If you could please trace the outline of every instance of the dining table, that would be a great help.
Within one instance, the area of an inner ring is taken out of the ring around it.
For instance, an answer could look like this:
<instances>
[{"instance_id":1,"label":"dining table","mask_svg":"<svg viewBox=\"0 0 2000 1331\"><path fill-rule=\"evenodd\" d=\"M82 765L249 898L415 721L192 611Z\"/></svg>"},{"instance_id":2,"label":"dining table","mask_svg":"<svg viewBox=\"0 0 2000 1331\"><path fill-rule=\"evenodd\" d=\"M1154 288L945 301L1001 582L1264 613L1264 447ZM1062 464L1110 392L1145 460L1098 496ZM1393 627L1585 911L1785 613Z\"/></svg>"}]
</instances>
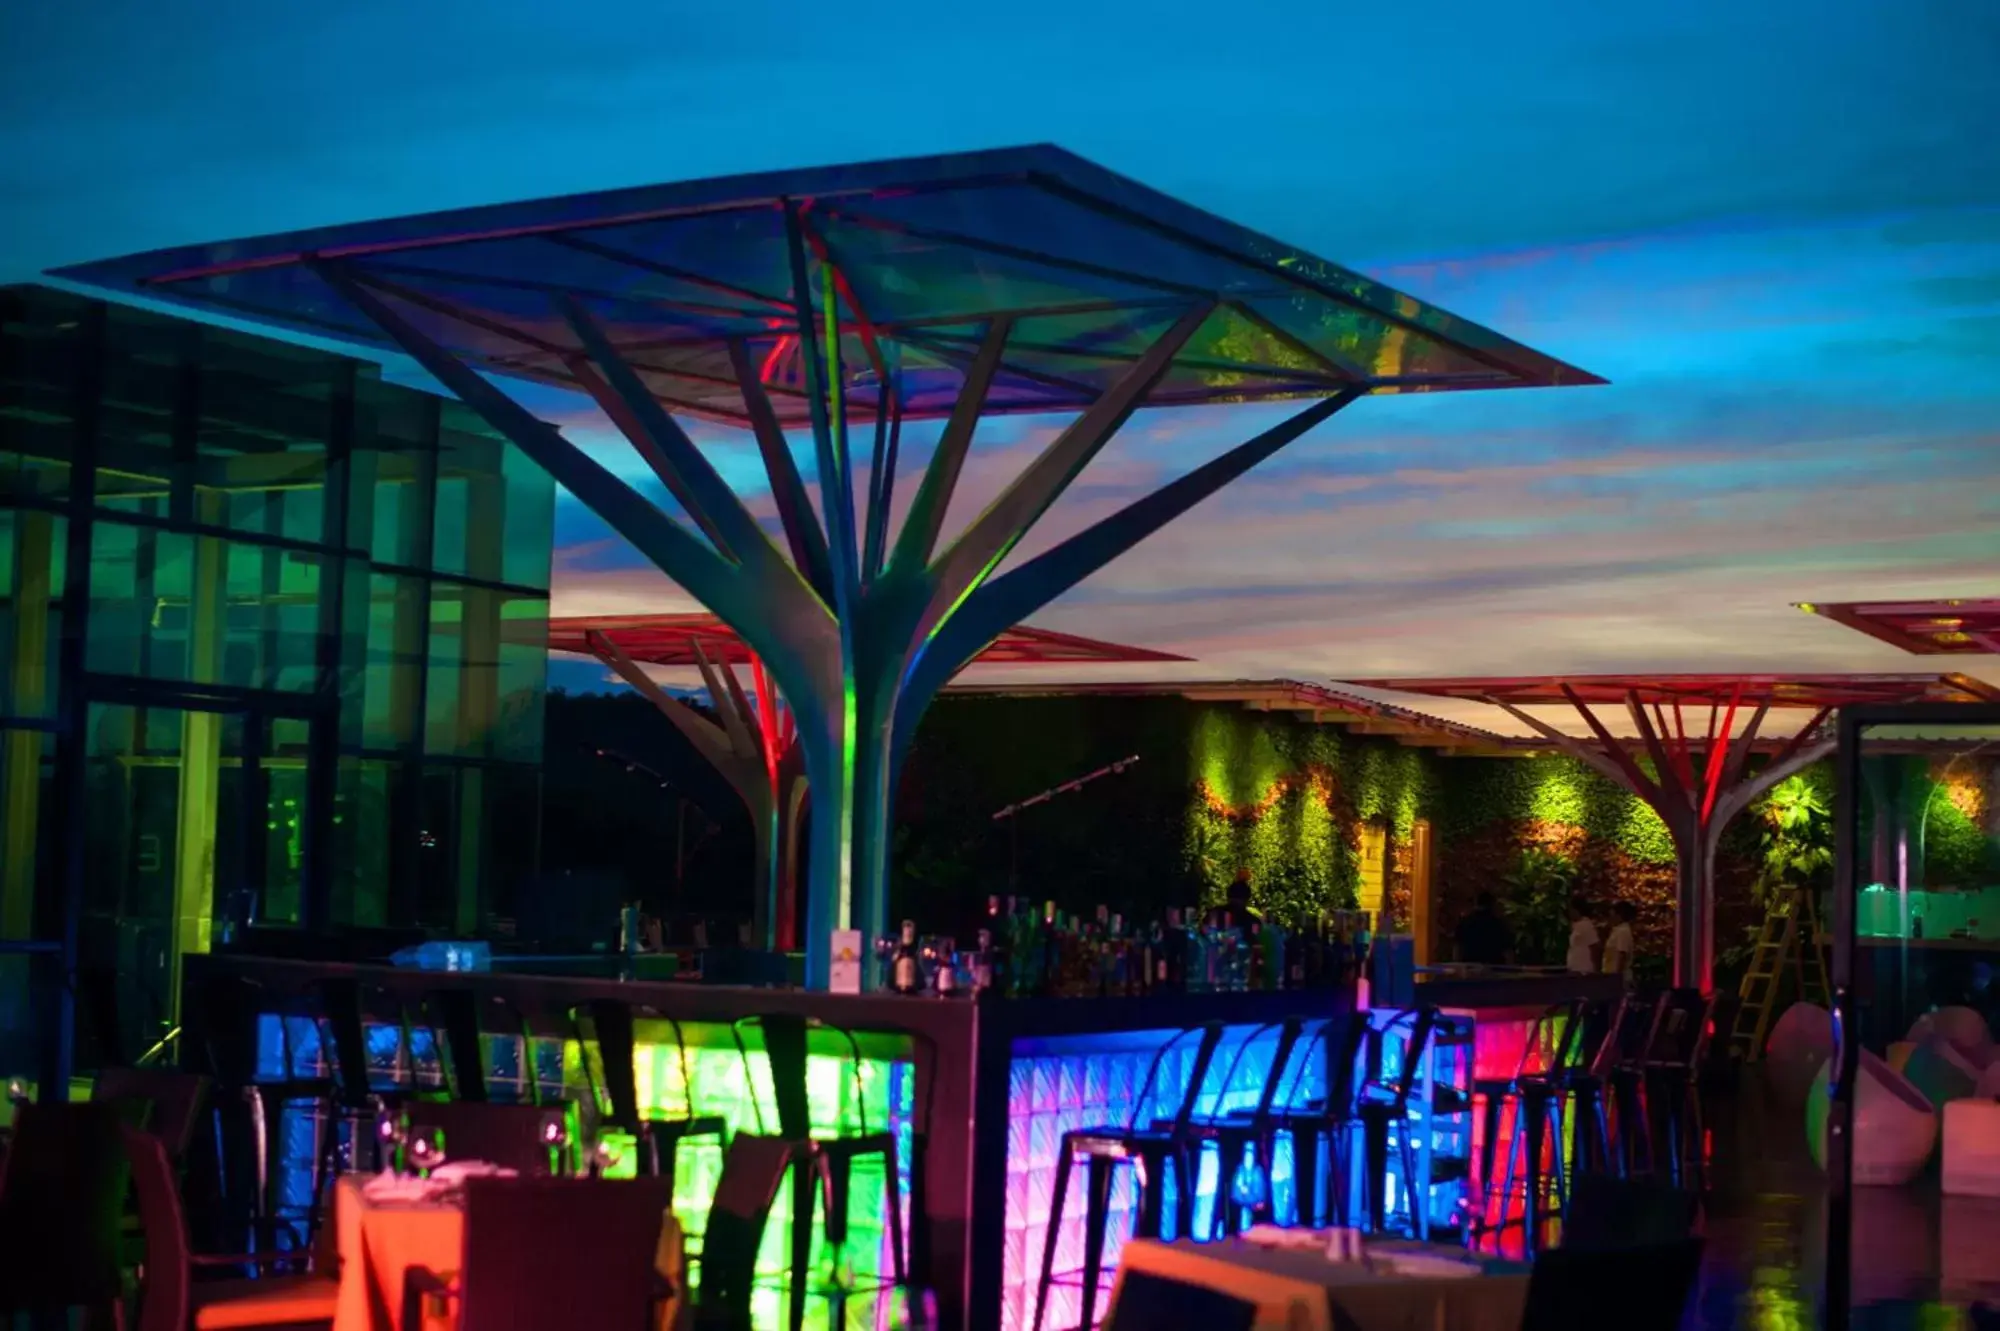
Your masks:
<instances>
[{"instance_id":1,"label":"dining table","mask_svg":"<svg viewBox=\"0 0 2000 1331\"><path fill-rule=\"evenodd\" d=\"M1137 1272L1220 1292L1255 1305L1254 1331L1513 1331L1520 1326L1527 1297L1529 1269L1525 1264L1477 1255L1454 1246L1397 1240L1368 1240L1363 1260L1333 1260L1324 1246L1300 1246L1296 1235L1288 1247L1237 1236L1212 1242L1135 1240L1124 1247L1112 1296L1113 1311L1127 1277Z\"/></svg>"},{"instance_id":2,"label":"dining table","mask_svg":"<svg viewBox=\"0 0 2000 1331\"><path fill-rule=\"evenodd\" d=\"M427 1268L449 1281L460 1265L465 1216L456 1190L445 1187L424 1189L416 1180L387 1181L376 1175L352 1174L338 1178L335 1189L335 1224L339 1274L333 1331L418 1331L402 1327L406 1272L415 1267ZM685 1283L685 1240L680 1225L670 1212L664 1219L654 1266L674 1293L658 1305L657 1331L684 1331L692 1316ZM454 1324L450 1308L425 1300L423 1331L450 1331Z\"/></svg>"}]
</instances>

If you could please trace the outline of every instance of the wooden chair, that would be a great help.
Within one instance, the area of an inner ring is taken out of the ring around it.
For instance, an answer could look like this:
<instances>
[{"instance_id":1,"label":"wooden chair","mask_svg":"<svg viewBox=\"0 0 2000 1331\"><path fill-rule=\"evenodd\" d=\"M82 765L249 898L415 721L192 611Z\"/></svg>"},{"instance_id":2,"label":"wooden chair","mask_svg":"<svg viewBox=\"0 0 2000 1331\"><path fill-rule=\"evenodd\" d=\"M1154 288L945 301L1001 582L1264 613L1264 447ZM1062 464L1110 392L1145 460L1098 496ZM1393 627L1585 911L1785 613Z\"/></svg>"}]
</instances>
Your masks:
<instances>
[{"instance_id":1,"label":"wooden chair","mask_svg":"<svg viewBox=\"0 0 2000 1331\"><path fill-rule=\"evenodd\" d=\"M81 1307L122 1323L121 1223L130 1174L121 1139L120 1107L109 1103L23 1105L17 1112L13 1136L0 1169L0 1321L16 1312L54 1314Z\"/></svg>"},{"instance_id":2,"label":"wooden chair","mask_svg":"<svg viewBox=\"0 0 2000 1331\"><path fill-rule=\"evenodd\" d=\"M518 1171L523 1175L544 1177L568 1172L563 1163L567 1155L567 1104L559 1103L545 1106L483 1102L413 1102L405 1108L411 1130L434 1128L442 1131L447 1161L483 1161Z\"/></svg>"},{"instance_id":3,"label":"wooden chair","mask_svg":"<svg viewBox=\"0 0 2000 1331\"><path fill-rule=\"evenodd\" d=\"M196 1281L195 1273L268 1269L283 1264L310 1264L310 1255L295 1251L220 1255L194 1254L191 1249L172 1164L166 1145L154 1135L125 1127L123 1144L146 1238L139 1301L141 1331L245 1331L249 1328L323 1326L333 1322L338 1285L334 1279L309 1272Z\"/></svg>"},{"instance_id":4,"label":"wooden chair","mask_svg":"<svg viewBox=\"0 0 2000 1331\"><path fill-rule=\"evenodd\" d=\"M164 1068L110 1067L97 1073L91 1089L91 1101L144 1107L144 1114L126 1113L127 1124L150 1132L161 1139L178 1168L185 1160L210 1099L210 1080L206 1076Z\"/></svg>"},{"instance_id":5,"label":"wooden chair","mask_svg":"<svg viewBox=\"0 0 2000 1331\"><path fill-rule=\"evenodd\" d=\"M676 1294L656 1268L670 1197L664 1179L472 1179L466 1181L463 1253L454 1280L423 1267L410 1267L405 1282L404 1331L421 1331L424 1299L440 1299L457 1305L456 1331L549 1331L553 1328L589 1328L593 1331L641 1331L654 1325L654 1303Z\"/></svg>"}]
</instances>

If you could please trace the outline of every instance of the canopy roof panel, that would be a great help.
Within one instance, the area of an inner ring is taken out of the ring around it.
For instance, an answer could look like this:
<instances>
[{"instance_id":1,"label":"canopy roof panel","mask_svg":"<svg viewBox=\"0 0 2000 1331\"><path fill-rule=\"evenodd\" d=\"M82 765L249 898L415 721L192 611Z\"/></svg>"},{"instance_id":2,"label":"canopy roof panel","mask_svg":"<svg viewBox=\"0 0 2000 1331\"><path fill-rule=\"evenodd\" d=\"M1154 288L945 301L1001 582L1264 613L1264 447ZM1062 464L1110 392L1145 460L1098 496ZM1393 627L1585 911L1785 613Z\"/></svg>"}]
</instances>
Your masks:
<instances>
[{"instance_id":1,"label":"canopy roof panel","mask_svg":"<svg viewBox=\"0 0 2000 1331\"><path fill-rule=\"evenodd\" d=\"M985 402L990 413L1080 410L1191 305L1220 302L1146 399L1151 406L1324 397L1356 386L1386 392L1597 383L1596 377L1325 261L1046 145L695 181L468 209L173 249L68 267L55 275L91 286L176 301L309 334L386 348L373 324L312 272L308 259L339 264L446 348L491 371L575 387L570 364L582 351L560 301L581 302L667 408L742 424L748 421L727 350L733 339L745 344L785 425L808 420L787 236L787 207L796 211L812 254L833 273L845 400L871 414L886 397L909 418L947 413L991 318L1014 317L1007 355ZM825 338L824 310L815 303L815 338Z\"/></svg>"},{"instance_id":2,"label":"canopy roof panel","mask_svg":"<svg viewBox=\"0 0 2000 1331\"><path fill-rule=\"evenodd\" d=\"M1950 599L1861 603L1799 603L1799 608L1854 628L1916 655L1961 655L2000 654L2000 599Z\"/></svg>"},{"instance_id":3,"label":"canopy roof panel","mask_svg":"<svg viewBox=\"0 0 2000 1331\"><path fill-rule=\"evenodd\" d=\"M2000 701L2000 688L1960 674L1773 674L1645 674L1352 680L1362 687L1458 699L1504 702L1518 706L1582 703L1622 705L1635 693L1642 703L1727 707L1760 705L1821 709L1864 703Z\"/></svg>"},{"instance_id":4,"label":"canopy roof panel","mask_svg":"<svg viewBox=\"0 0 2000 1331\"><path fill-rule=\"evenodd\" d=\"M590 655L589 635L602 634L634 661L663 666L696 666L694 646L696 642L712 663L748 664L753 655L735 631L711 614L695 613L561 617L548 621L548 649ZM1018 624L1004 633L977 658L974 664L995 665L1183 662L1191 659L1142 647L1123 645Z\"/></svg>"}]
</instances>

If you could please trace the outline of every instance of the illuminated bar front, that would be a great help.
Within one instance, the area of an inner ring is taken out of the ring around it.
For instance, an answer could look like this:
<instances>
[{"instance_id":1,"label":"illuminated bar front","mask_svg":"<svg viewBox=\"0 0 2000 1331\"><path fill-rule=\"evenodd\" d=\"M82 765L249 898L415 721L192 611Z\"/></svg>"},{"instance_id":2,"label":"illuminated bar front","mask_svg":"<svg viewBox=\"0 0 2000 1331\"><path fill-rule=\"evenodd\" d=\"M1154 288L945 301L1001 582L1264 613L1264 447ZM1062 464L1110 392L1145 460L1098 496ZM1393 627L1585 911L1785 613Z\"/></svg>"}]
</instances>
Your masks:
<instances>
[{"instance_id":1,"label":"illuminated bar front","mask_svg":"<svg viewBox=\"0 0 2000 1331\"><path fill-rule=\"evenodd\" d=\"M420 1018L427 994L463 985L482 1001L502 997L527 1019L528 1069L516 1034L485 1034L486 1071L497 1095L520 1094L531 1075L545 1101L590 1099L584 1063L597 1050L576 1043L567 1013L591 999L613 998L673 1016L688 1047L685 1082L669 1025L638 1020L635 1067L641 1106L665 1114L684 1113L689 1086L695 1113L722 1116L731 1130L776 1132L771 1089L753 1026L744 1026L749 1071L735 1044L733 1025L746 1016L793 1013L811 1016L829 1027L811 1046L807 1089L815 1134L885 1126L897 1136L911 1277L936 1295L941 1324L996 1331L1030 1324L1060 1134L1069 1128L1168 1116L1185 1094L1191 1065L1185 1054L1163 1059L1148 1105L1137 1105L1138 1089L1162 1045L1208 1022L1222 1023L1224 1033L1197 1109L1250 1108L1269 1069L1280 1023L1297 1018L1308 1034L1351 1010L1352 988L976 1002L526 974L456 974L254 958L223 953L189 958L185 980L191 988L222 976L250 977L269 999L255 1034L260 1075L268 1080L324 1074L323 1031L311 1015L315 984L335 975L361 981L371 1074L381 1084L442 1088L436 1039ZM879 1174L857 1166L852 1230L844 1257L856 1288L866 1288L890 1270ZM311 1164L322 1141L321 1105L295 1101L277 1126L285 1205L302 1213L310 1202ZM675 1208L691 1236L702 1234L722 1162L714 1144L689 1144L677 1159ZM783 1189L760 1249L759 1316L775 1316L786 1271L786 1203ZM1058 1271L1081 1266L1083 1188L1072 1186L1056 1259ZM1292 1206L1291 1154L1282 1142L1268 1170L1272 1203L1285 1214ZM1194 1183L1204 1203L1228 1185L1226 1167L1209 1148ZM1108 1257L1130 1232L1130 1182L1114 1200ZM1046 1325L1058 1325L1077 1295L1074 1284L1057 1286ZM1322 1093L1323 1078L1313 1069L1287 1090L1299 1101ZM861 1050L859 1102L841 1029L854 1033ZM826 1276L835 1255L821 1250L814 1269Z\"/></svg>"}]
</instances>

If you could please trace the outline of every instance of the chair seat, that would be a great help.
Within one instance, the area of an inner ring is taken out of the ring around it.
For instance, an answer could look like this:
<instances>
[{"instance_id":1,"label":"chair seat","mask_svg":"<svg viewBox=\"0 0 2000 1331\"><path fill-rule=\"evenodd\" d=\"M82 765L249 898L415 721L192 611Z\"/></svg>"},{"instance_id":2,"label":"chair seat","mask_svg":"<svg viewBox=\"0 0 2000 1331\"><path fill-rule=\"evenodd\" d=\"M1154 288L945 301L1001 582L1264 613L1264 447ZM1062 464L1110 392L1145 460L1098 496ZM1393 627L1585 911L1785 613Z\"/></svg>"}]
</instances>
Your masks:
<instances>
[{"instance_id":1,"label":"chair seat","mask_svg":"<svg viewBox=\"0 0 2000 1331\"><path fill-rule=\"evenodd\" d=\"M196 1282L192 1287L193 1325L200 1331L244 1331L249 1328L293 1326L310 1323L330 1323L334 1317L338 1285L336 1280L319 1274Z\"/></svg>"}]
</instances>

